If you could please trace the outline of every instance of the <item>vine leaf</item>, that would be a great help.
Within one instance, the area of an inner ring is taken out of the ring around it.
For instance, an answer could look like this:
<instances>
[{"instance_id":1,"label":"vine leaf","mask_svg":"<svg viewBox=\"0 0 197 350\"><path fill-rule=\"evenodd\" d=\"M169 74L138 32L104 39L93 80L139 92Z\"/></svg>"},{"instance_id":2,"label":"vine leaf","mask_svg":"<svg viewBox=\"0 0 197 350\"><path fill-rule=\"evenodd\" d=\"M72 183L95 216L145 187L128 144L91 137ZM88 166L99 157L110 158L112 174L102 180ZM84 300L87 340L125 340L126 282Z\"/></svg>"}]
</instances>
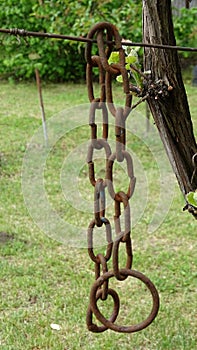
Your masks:
<instances>
[{"instance_id":1,"label":"vine leaf","mask_svg":"<svg viewBox=\"0 0 197 350\"><path fill-rule=\"evenodd\" d=\"M119 61L119 53L117 52L112 52L110 55L109 59L108 60L109 65L110 64L114 63L118 63Z\"/></svg>"},{"instance_id":2,"label":"vine leaf","mask_svg":"<svg viewBox=\"0 0 197 350\"><path fill-rule=\"evenodd\" d=\"M195 207L197 207L197 191L193 192L190 192L186 194L186 197L189 204Z\"/></svg>"},{"instance_id":3,"label":"vine leaf","mask_svg":"<svg viewBox=\"0 0 197 350\"><path fill-rule=\"evenodd\" d=\"M132 70L132 65L139 69L141 68L140 63L139 65L138 55L135 49L129 48L129 51L125 49L125 53L128 55L125 58L125 63L126 63L125 67L128 72L128 77L133 76L134 79L138 87L141 88L143 87L143 84L141 75L133 69ZM117 63L119 62L119 53L117 52L112 52L108 60L109 65L110 64ZM116 80L121 83L123 83L123 80L121 75L120 75L116 77Z\"/></svg>"}]
</instances>

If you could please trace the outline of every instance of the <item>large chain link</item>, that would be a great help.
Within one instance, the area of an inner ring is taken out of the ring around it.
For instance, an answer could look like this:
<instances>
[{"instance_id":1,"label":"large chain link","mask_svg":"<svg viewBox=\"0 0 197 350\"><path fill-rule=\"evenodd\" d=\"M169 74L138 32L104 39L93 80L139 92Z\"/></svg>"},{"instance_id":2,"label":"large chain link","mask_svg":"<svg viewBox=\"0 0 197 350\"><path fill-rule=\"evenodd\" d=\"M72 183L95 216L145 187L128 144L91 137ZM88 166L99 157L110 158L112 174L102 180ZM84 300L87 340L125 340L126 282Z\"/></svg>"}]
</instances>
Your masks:
<instances>
[{"instance_id":1,"label":"large chain link","mask_svg":"<svg viewBox=\"0 0 197 350\"><path fill-rule=\"evenodd\" d=\"M121 38L116 27L108 22L102 22L95 25L88 34L88 38L92 39L96 37L99 55L92 55L92 42L87 43L85 55L87 63L87 69L86 73L88 92L90 104L89 124L91 128L91 140L88 150L87 161L89 169L89 176L90 182L94 188L94 218L90 223L88 229L88 253L95 265L95 281L92 287L90 295L90 302L87 313L86 321L89 330L95 332L102 332L107 329L111 329L118 332L125 332L129 333L141 330L149 325L157 315L159 307L159 295L154 285L146 276L139 272L132 269L132 263L133 257L130 230L131 225L129 201L133 194L136 180L134 174L132 157L126 149L126 120L131 110L132 95L129 89L128 75L125 66L125 54L121 44ZM129 326L121 326L114 323L116 320L119 312L120 302L117 292L113 289L109 288L109 282L110 278L114 277L118 280L122 281L130 276L136 278L143 282L151 292L153 302L152 309L148 317L142 322L138 324ZM123 191L115 192L113 178L113 168L114 162L121 162L126 161L129 184L127 194ZM122 74L124 94L126 95L124 108L115 106L113 102L112 83L112 77ZM106 158L105 171L105 178L96 178L93 156L95 150L104 150ZM95 254L94 247L94 232L95 226L100 228L102 231L105 226L106 244L106 254ZM106 198L105 194L106 188L114 202L115 209L114 220L116 238L112 240L112 225L105 215L106 203ZM97 303L98 299L106 300L110 294L114 303L114 307L110 318L106 319L99 310ZM112 153L111 148L108 142L108 108L115 119L115 129L116 151ZM100 97L95 98L94 94L93 79L92 75L94 66L99 70ZM120 244L125 244L126 250L126 268L120 268L119 256ZM96 110L102 110L102 138L97 137ZM115 64L109 64L108 59L113 49L119 52L119 63ZM124 228L121 227L121 205L123 206L124 214ZM93 313L102 324L102 326L97 326L93 321ZM112 256L113 270L108 271L108 262ZM111 42L114 40L115 44L115 49L111 43L106 45L106 41Z\"/></svg>"}]
</instances>

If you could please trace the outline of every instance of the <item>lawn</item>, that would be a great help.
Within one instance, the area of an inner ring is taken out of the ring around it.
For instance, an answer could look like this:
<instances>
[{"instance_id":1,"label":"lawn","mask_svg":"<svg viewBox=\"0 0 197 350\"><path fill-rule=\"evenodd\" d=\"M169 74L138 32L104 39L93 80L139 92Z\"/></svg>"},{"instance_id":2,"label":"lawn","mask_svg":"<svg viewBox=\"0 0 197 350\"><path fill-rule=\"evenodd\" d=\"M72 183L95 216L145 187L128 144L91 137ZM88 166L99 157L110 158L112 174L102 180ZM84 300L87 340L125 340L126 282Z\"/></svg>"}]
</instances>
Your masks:
<instances>
[{"instance_id":1,"label":"lawn","mask_svg":"<svg viewBox=\"0 0 197 350\"><path fill-rule=\"evenodd\" d=\"M5 350L76 350L80 348L86 350L114 350L118 349L127 350L196 350L197 337L196 333L197 321L197 282L196 265L197 261L196 222L188 213L182 211L184 201L173 174L169 167L152 121L149 133L146 129L145 104L140 105L128 120L128 148L134 156L134 167L137 180L135 195L130 201L133 220L132 236L134 253L133 268L146 274L158 289L161 303L159 314L153 323L141 332L130 334L115 333L109 330L100 334L88 332L86 325L86 314L91 286L94 280L94 265L88 255L84 233L92 217L93 199L93 187L89 184L86 160L87 144L90 132L88 124L88 100L85 86L78 84L43 85L43 96L47 121L48 139L48 147L45 147L42 134L41 115L36 84L18 84L1 82L0 101L0 123L1 127L0 152L1 159L0 170L1 191L0 204L0 278L1 282L0 317L1 322L0 335L0 349ZM121 282L111 279L110 284L120 293L121 313L117 323L128 325L141 320L148 314L150 296L138 282L131 279ZM195 133L197 136L197 111L196 88L186 84L191 113L193 119ZM118 190L128 187L128 179L124 168L116 164L114 178ZM97 176L103 176L103 159L95 155ZM107 210L107 217L113 223L113 206L111 202ZM117 101L122 101L122 93L119 87L115 87ZM111 300L106 300L103 309L110 314ZM121 250L120 264L122 268L125 263L124 250ZM50 324L59 324L60 330L53 329ZM103 251L98 238L97 251ZM110 133L110 140L114 139L112 127ZM52 225L57 216L57 226ZM39 172L42 165L44 172ZM41 192L44 187L45 195Z\"/></svg>"}]
</instances>

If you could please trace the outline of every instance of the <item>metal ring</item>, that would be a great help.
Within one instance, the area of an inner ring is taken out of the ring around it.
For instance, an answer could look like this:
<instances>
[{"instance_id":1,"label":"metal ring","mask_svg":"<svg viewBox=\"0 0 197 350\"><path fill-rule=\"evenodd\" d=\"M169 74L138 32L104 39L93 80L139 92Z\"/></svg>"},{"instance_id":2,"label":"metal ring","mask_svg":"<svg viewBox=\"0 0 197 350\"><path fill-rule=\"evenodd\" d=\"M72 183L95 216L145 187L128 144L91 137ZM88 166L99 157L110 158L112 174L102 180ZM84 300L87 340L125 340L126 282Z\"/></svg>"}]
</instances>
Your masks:
<instances>
[{"instance_id":1,"label":"metal ring","mask_svg":"<svg viewBox=\"0 0 197 350\"><path fill-rule=\"evenodd\" d=\"M122 234L120 234L120 236L114 240L113 245L113 256L112 254L113 260L113 266L114 276L117 280L122 281L124 281L128 276L122 274L120 269L119 268L119 246L121 241L122 243ZM126 269L131 269L133 260L132 247L132 245L130 236L131 235L127 236L126 247L127 258L126 259Z\"/></svg>"},{"instance_id":2,"label":"metal ring","mask_svg":"<svg viewBox=\"0 0 197 350\"><path fill-rule=\"evenodd\" d=\"M105 84L106 86L106 99L109 110L114 117L116 116L117 109L113 102L112 85L112 75L108 72L106 72ZM126 85L124 89L126 95L125 100L125 105L123 114L125 121L131 111L132 95L131 93L127 91L127 80L123 83Z\"/></svg>"},{"instance_id":3,"label":"metal ring","mask_svg":"<svg viewBox=\"0 0 197 350\"><path fill-rule=\"evenodd\" d=\"M101 265L102 267L102 274L106 273L107 271L108 273L108 269L107 262L104 256L102 255L104 254L99 254L98 253L97 258L99 261L99 270ZM108 291L109 287L108 289L109 281L107 280L103 283L102 290L101 288L102 292L102 293L101 297L100 297L102 301L106 300L108 296ZM97 263L95 267L97 266L98 269L98 265ZM99 275L97 278L98 278L101 276ZM96 273L96 268L95 271Z\"/></svg>"},{"instance_id":4,"label":"metal ring","mask_svg":"<svg viewBox=\"0 0 197 350\"><path fill-rule=\"evenodd\" d=\"M105 195L105 191L104 180L102 179L98 179L96 182L94 190L94 210L95 222L96 226L101 227L103 223L102 218L106 217L105 216L105 210L106 204Z\"/></svg>"},{"instance_id":5,"label":"metal ring","mask_svg":"<svg viewBox=\"0 0 197 350\"><path fill-rule=\"evenodd\" d=\"M111 154L111 150L110 146L106 140L102 139L99 139L95 140L91 140L91 143L88 148L87 159L87 161L89 169L89 179L92 185L95 186L96 182L95 176L95 172L93 158L93 154L95 147L94 147L95 145L97 149L101 149L104 148L106 156L106 158L105 162L107 163L108 159L109 158ZM106 182L104 185L106 186Z\"/></svg>"},{"instance_id":6,"label":"metal ring","mask_svg":"<svg viewBox=\"0 0 197 350\"><path fill-rule=\"evenodd\" d=\"M101 30L107 30L106 36L107 40L111 41L113 37L115 29L115 26L107 22L101 22L94 25L89 32L87 36L88 39L92 39L97 32ZM95 63L92 60L92 52L91 54L92 48L92 40L91 42L87 42L85 50L85 58L88 64L92 65ZM110 55L114 46L113 42L112 44L111 42L108 46L106 50L106 55L108 59ZM116 30L117 32L117 29Z\"/></svg>"},{"instance_id":7,"label":"metal ring","mask_svg":"<svg viewBox=\"0 0 197 350\"><path fill-rule=\"evenodd\" d=\"M106 253L104 257L106 260L107 261L109 260L112 254L113 242L112 237L111 226L109 220L105 218L103 218L103 222L105 226L106 236L107 244ZM98 257L94 254L93 243L93 232L96 222L95 224L95 220L92 220L89 225L87 233L88 247L88 252L91 259L96 263L100 262Z\"/></svg>"},{"instance_id":8,"label":"metal ring","mask_svg":"<svg viewBox=\"0 0 197 350\"><path fill-rule=\"evenodd\" d=\"M92 322L92 317L93 313L91 307L91 303L88 307L86 319L86 323L89 331L96 332L96 333L103 332L109 328L105 326L98 326ZM111 316L109 319L109 321L113 323L116 319L118 315L119 311L120 304L119 297L116 291L112 289L108 289L108 295L111 295L113 299L114 303L114 308ZM96 301L102 297L102 290L98 290L96 294Z\"/></svg>"},{"instance_id":9,"label":"metal ring","mask_svg":"<svg viewBox=\"0 0 197 350\"><path fill-rule=\"evenodd\" d=\"M130 333L139 331L145 328L150 324L151 324L157 315L159 308L159 295L157 290L153 283L150 280L150 279L140 272L135 270L125 269L120 269L120 273L124 276L130 276L138 279L144 283L150 291L152 296L153 302L152 310L147 318L142 322L135 325L127 326L123 326L115 324L109 320L106 319L101 313L98 308L97 303L96 297L98 288L107 280L114 276L114 271L110 271L104 274L97 279L94 283L91 290L90 297L91 310L92 310L98 320L106 327L114 331L124 333Z\"/></svg>"},{"instance_id":10,"label":"metal ring","mask_svg":"<svg viewBox=\"0 0 197 350\"><path fill-rule=\"evenodd\" d=\"M93 64L94 65L87 63L86 70L86 78L88 93L89 98L90 102L97 100L99 101L97 102L105 102L106 98L105 85L105 72L103 67L99 56L93 56L91 57ZM94 66L99 68L99 77L100 93L100 97L97 99L95 99L94 94L92 71Z\"/></svg>"},{"instance_id":11,"label":"metal ring","mask_svg":"<svg viewBox=\"0 0 197 350\"><path fill-rule=\"evenodd\" d=\"M111 154L111 149L109 144L106 140L102 139L94 139L96 140L91 140L91 144L88 147L87 159L87 163L92 163L93 161L93 153L94 149L100 149L104 148L106 156L106 160L108 160L110 158Z\"/></svg>"},{"instance_id":12,"label":"metal ring","mask_svg":"<svg viewBox=\"0 0 197 350\"><path fill-rule=\"evenodd\" d=\"M92 130L91 135L91 139L93 143L93 140L97 140L97 124L95 124L95 120L96 110L102 110L102 126L103 124L102 137L103 139L107 140L108 136L108 113L107 109L106 104L107 103L98 101L100 102L93 100L90 106L89 123L90 127L91 125Z\"/></svg>"},{"instance_id":13,"label":"metal ring","mask_svg":"<svg viewBox=\"0 0 197 350\"><path fill-rule=\"evenodd\" d=\"M133 193L134 192L136 179L134 175L133 168L133 163L132 158L128 151L122 150L122 153L124 157L125 160L126 158L127 166L127 173L130 179L129 185L128 189L127 194L128 199L130 199ZM114 189L113 182L113 164L116 158L116 153L112 153L109 158L107 162L106 180L108 189L108 191L112 199L115 199L116 194Z\"/></svg>"}]
</instances>

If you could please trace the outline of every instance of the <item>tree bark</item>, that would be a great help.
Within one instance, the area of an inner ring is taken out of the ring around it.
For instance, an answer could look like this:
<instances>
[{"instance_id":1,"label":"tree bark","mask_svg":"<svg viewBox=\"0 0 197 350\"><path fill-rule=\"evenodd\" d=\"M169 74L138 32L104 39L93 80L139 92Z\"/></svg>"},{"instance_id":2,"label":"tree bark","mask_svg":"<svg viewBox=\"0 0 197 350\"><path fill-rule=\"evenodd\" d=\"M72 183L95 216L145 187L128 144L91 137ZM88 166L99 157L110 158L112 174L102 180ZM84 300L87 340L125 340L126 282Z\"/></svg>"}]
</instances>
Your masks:
<instances>
[{"instance_id":1,"label":"tree bark","mask_svg":"<svg viewBox=\"0 0 197 350\"><path fill-rule=\"evenodd\" d=\"M194 173L194 165L191 159L197 151L197 146L194 135L192 122L185 89L182 78L178 54L176 50L149 48L144 48L144 70L151 70L151 81L148 82L149 88L158 92L156 93L152 92L148 99L148 103L166 151L174 172L177 178L179 185L184 196L189 192L197 190L197 175L192 177ZM176 45L174 34L171 9L171 0L143 0L143 43Z\"/></svg>"}]
</instances>

